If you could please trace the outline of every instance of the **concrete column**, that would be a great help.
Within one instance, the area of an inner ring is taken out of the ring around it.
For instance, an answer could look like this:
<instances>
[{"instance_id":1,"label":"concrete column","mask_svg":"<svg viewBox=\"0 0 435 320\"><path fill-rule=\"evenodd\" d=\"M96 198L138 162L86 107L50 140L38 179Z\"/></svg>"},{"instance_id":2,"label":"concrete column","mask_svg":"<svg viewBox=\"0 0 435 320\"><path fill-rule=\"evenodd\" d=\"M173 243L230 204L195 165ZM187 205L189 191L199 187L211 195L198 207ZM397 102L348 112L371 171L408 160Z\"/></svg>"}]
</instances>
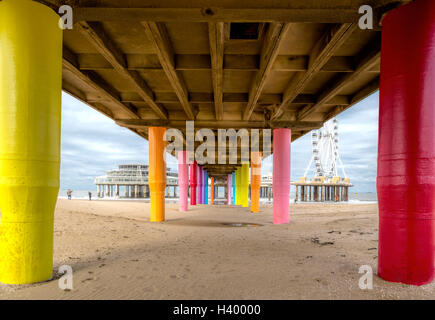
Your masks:
<instances>
[{"instance_id":1,"label":"concrete column","mask_svg":"<svg viewBox=\"0 0 435 320\"><path fill-rule=\"evenodd\" d=\"M232 179L232 174L229 174L227 177L227 205L230 205L231 203L231 195Z\"/></svg>"},{"instance_id":2,"label":"concrete column","mask_svg":"<svg viewBox=\"0 0 435 320\"><path fill-rule=\"evenodd\" d=\"M187 196L189 183L188 174L189 176L188 163L188 156L187 151L178 151L178 175L179 197L179 211L184 212L188 210L188 200Z\"/></svg>"},{"instance_id":3,"label":"concrete column","mask_svg":"<svg viewBox=\"0 0 435 320\"><path fill-rule=\"evenodd\" d=\"M289 202L290 180L290 153L291 129L281 128L273 130L273 148L274 152L273 157L273 223L278 224L289 223Z\"/></svg>"},{"instance_id":4,"label":"concrete column","mask_svg":"<svg viewBox=\"0 0 435 320\"><path fill-rule=\"evenodd\" d=\"M378 275L385 280L416 285L423 285L434 280L435 213L435 86L435 0L417 0L391 11L383 18L381 65L377 185L379 209L379 246Z\"/></svg>"},{"instance_id":5,"label":"concrete column","mask_svg":"<svg viewBox=\"0 0 435 320\"><path fill-rule=\"evenodd\" d=\"M190 204L192 205L196 205L197 201L196 200L197 178L197 173L198 169L197 168L197 164L195 160L194 162L190 164Z\"/></svg>"},{"instance_id":6,"label":"concrete column","mask_svg":"<svg viewBox=\"0 0 435 320\"><path fill-rule=\"evenodd\" d=\"M203 204L203 171L201 166L197 166L197 192L198 190L197 197L197 203L199 204Z\"/></svg>"},{"instance_id":7,"label":"concrete column","mask_svg":"<svg viewBox=\"0 0 435 320\"><path fill-rule=\"evenodd\" d=\"M97 196L99 199L100 195L100 186L101 185L97 184Z\"/></svg>"},{"instance_id":8,"label":"concrete column","mask_svg":"<svg viewBox=\"0 0 435 320\"><path fill-rule=\"evenodd\" d=\"M214 193L215 195L214 186L214 179L212 176L210 179L211 181L211 185L210 183L211 189L210 188L211 195L210 200L210 204L213 204L214 202Z\"/></svg>"},{"instance_id":9,"label":"concrete column","mask_svg":"<svg viewBox=\"0 0 435 320\"><path fill-rule=\"evenodd\" d=\"M260 197L261 177L261 168L262 152L251 152L251 212L259 212Z\"/></svg>"},{"instance_id":10,"label":"concrete column","mask_svg":"<svg viewBox=\"0 0 435 320\"><path fill-rule=\"evenodd\" d=\"M204 188L203 197L204 201L203 202L204 204L208 204L208 172L204 170L203 174L204 176Z\"/></svg>"},{"instance_id":11,"label":"concrete column","mask_svg":"<svg viewBox=\"0 0 435 320\"><path fill-rule=\"evenodd\" d=\"M0 237L0 282L7 284L24 284L44 281L52 278L53 264L53 216L59 188L62 63L62 30L58 27L59 15L48 7L33 1L2 0L0 4L0 164L0 206L1 210Z\"/></svg>"},{"instance_id":12,"label":"concrete column","mask_svg":"<svg viewBox=\"0 0 435 320\"><path fill-rule=\"evenodd\" d=\"M242 207L249 207L249 164L245 163L247 164L242 164L241 171L241 203Z\"/></svg>"},{"instance_id":13,"label":"concrete column","mask_svg":"<svg viewBox=\"0 0 435 320\"><path fill-rule=\"evenodd\" d=\"M232 178L231 176L232 190L232 204L235 205L236 201L236 173L234 172L231 174Z\"/></svg>"},{"instance_id":14,"label":"concrete column","mask_svg":"<svg viewBox=\"0 0 435 320\"><path fill-rule=\"evenodd\" d=\"M236 197L235 204L237 205L241 205L241 186L240 188L241 182L241 167L237 167L235 174L236 176Z\"/></svg>"},{"instance_id":15,"label":"concrete column","mask_svg":"<svg viewBox=\"0 0 435 320\"><path fill-rule=\"evenodd\" d=\"M164 136L166 129L161 127L149 127L149 183L151 195L150 204L151 209L150 216L150 221L154 222L165 221L165 193L164 195L166 184L166 159Z\"/></svg>"},{"instance_id":16,"label":"concrete column","mask_svg":"<svg viewBox=\"0 0 435 320\"><path fill-rule=\"evenodd\" d=\"M116 197L119 197L119 186L117 183L116 188Z\"/></svg>"}]
</instances>

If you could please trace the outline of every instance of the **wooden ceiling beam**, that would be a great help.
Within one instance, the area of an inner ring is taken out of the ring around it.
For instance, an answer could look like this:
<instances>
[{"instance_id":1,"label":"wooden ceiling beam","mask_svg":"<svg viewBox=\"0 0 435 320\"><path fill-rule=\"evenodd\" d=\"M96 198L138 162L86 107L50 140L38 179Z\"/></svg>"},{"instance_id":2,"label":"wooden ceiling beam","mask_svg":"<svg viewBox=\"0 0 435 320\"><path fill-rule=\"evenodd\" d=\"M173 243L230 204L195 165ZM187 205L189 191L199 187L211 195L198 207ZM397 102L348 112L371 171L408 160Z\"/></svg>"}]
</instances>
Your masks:
<instances>
[{"instance_id":1,"label":"wooden ceiling beam","mask_svg":"<svg viewBox=\"0 0 435 320\"><path fill-rule=\"evenodd\" d=\"M69 71L81 81L92 88L96 91L102 96L109 101L117 105L122 110L135 119L139 119L136 108L128 104L121 102L118 92L114 89L108 84L97 74L91 71L83 71L79 70L77 66L74 58L74 54L68 49L64 46L63 53L63 68ZM103 112L103 113L107 114L107 111Z\"/></svg>"},{"instance_id":2,"label":"wooden ceiling beam","mask_svg":"<svg viewBox=\"0 0 435 320\"><path fill-rule=\"evenodd\" d=\"M272 115L272 119L278 118L286 109L289 104L296 98L318 73L322 68L330 59L333 56L334 52L344 44L358 27L356 24L348 23L340 25L336 25L330 28L315 45L311 52L308 65L308 71L300 73L294 77L293 77L284 93L282 102Z\"/></svg>"},{"instance_id":3,"label":"wooden ceiling beam","mask_svg":"<svg viewBox=\"0 0 435 320\"><path fill-rule=\"evenodd\" d=\"M227 120L217 122L213 120L196 120L194 123L196 129L204 128L215 129L244 129L242 128L251 129L282 128L290 128L295 130L299 129L313 129L322 127L322 122L314 121L281 121L279 120L267 122L263 121L249 121ZM160 126L170 128L184 129L186 125L186 121L182 120L161 120L157 119L153 120L139 119L115 119L117 124L124 127L135 128L141 128L153 126Z\"/></svg>"},{"instance_id":4,"label":"wooden ceiling beam","mask_svg":"<svg viewBox=\"0 0 435 320\"><path fill-rule=\"evenodd\" d=\"M369 45L369 50L365 50L361 53L357 59L356 64L356 68L355 72L346 74L338 78L332 85L330 84L327 85L319 96L317 102L313 105L305 107L298 112L297 119L302 120L306 118L310 115L318 110L327 101L331 99L340 92L340 90L357 78L363 73L368 71L374 66L379 63L380 59L380 43L376 41L373 45Z\"/></svg>"},{"instance_id":5,"label":"wooden ceiling beam","mask_svg":"<svg viewBox=\"0 0 435 320\"><path fill-rule=\"evenodd\" d=\"M212 93L200 92L190 92L189 97L190 103L213 104L214 102ZM173 104L179 104L179 101L175 94L167 92L155 92L155 99L156 103ZM282 100L280 94L262 94L258 100L257 105L263 105L280 104ZM240 93L224 93L223 98L223 103L231 103L233 102L248 103L248 95ZM290 104L293 106L312 104L316 103L317 99L317 96L312 94L301 94ZM325 103L325 105L348 105L353 97L350 95L337 95ZM130 93L121 93L121 101L125 103L133 103L138 104L144 101ZM96 102L103 101L100 99L95 99Z\"/></svg>"},{"instance_id":6,"label":"wooden ceiling beam","mask_svg":"<svg viewBox=\"0 0 435 320\"><path fill-rule=\"evenodd\" d=\"M175 54L175 71L201 71L208 70L212 71L212 56L207 54ZM259 69L259 55L224 54L223 59L223 70L228 71L253 71L257 72ZM309 56L305 55L278 55L272 66L272 71L285 72L292 72L307 71ZM124 54L128 70L150 73L163 71L162 67L158 65L148 57L153 55L145 54ZM96 54L83 53L77 55L80 69L85 70L109 70L114 68L103 56ZM320 72L354 72L352 57L348 56L334 56L321 68ZM371 70L373 72L379 72L379 68ZM216 25L214 22L210 24Z\"/></svg>"},{"instance_id":7,"label":"wooden ceiling beam","mask_svg":"<svg viewBox=\"0 0 435 320\"><path fill-rule=\"evenodd\" d=\"M208 25L209 34L210 52L212 71L212 77L214 97L214 102L215 116L217 120L222 120L224 111L223 104L223 72L224 50L224 22L210 22Z\"/></svg>"},{"instance_id":8,"label":"wooden ceiling beam","mask_svg":"<svg viewBox=\"0 0 435 320\"><path fill-rule=\"evenodd\" d=\"M117 47L103 29L99 23L83 21L75 25L84 36L97 50L113 67L114 69L133 84L137 92L140 96L158 116L159 118L166 119L168 118L166 109L154 101L153 92L137 71L132 71L127 69L126 62L123 54Z\"/></svg>"},{"instance_id":9,"label":"wooden ceiling beam","mask_svg":"<svg viewBox=\"0 0 435 320\"><path fill-rule=\"evenodd\" d=\"M175 68L174 52L166 28L163 23L149 22L141 22L148 38L153 44L156 53L165 73L179 100L189 120L194 120L195 117L193 108L189 101L187 88L181 75L178 74Z\"/></svg>"},{"instance_id":10,"label":"wooden ceiling beam","mask_svg":"<svg viewBox=\"0 0 435 320\"><path fill-rule=\"evenodd\" d=\"M380 82L380 78L378 76L377 78L373 80L369 83L366 85L350 98L350 101L348 105L344 106L336 106L329 111L324 118L324 122L334 117L340 113L344 111L353 105L359 102L379 89Z\"/></svg>"},{"instance_id":11,"label":"wooden ceiling beam","mask_svg":"<svg viewBox=\"0 0 435 320\"><path fill-rule=\"evenodd\" d=\"M75 21L123 21L134 22L149 21L164 22L173 21L210 22L268 22L275 21L279 22L310 23L352 23L358 20L361 16L358 12L359 6L368 2L366 1L353 1L348 5L337 9L330 6L314 5L306 6L306 0L289 3L282 1L286 4L282 6L271 6L267 8L261 7L238 6L227 7L217 4L213 7L204 7L202 2L194 6L191 1L186 5L179 7L153 7L143 8L101 7L92 7L80 6L74 7L74 17ZM405 3L411 0L395 0L399 2ZM305 4L306 9L302 8ZM392 2L388 0L387 3Z\"/></svg>"},{"instance_id":12,"label":"wooden ceiling beam","mask_svg":"<svg viewBox=\"0 0 435 320\"><path fill-rule=\"evenodd\" d=\"M261 94L268 77L271 73L272 68L279 51L280 45L285 38L286 33L290 26L290 24L280 23L270 23L264 39L261 51L259 69L250 88L249 95L249 100L243 114L243 120L249 120Z\"/></svg>"}]
</instances>

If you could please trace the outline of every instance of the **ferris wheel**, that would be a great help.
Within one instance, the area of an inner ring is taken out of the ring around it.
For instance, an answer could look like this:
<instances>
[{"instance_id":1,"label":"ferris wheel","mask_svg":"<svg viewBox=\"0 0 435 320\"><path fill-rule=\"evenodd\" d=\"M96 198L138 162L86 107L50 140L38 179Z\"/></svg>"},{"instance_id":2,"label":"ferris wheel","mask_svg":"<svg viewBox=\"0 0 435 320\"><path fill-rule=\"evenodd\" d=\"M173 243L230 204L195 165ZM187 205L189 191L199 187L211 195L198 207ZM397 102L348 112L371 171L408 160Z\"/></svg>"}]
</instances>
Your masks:
<instances>
[{"instance_id":1,"label":"ferris wheel","mask_svg":"<svg viewBox=\"0 0 435 320\"><path fill-rule=\"evenodd\" d=\"M324 124L322 128L313 131L311 136L312 146L312 156L303 176L306 177L313 163L314 163L314 177L324 177L324 179L329 180L334 177L339 176L338 172L339 167L341 168L344 178L347 178L343 165L338 152L338 122L336 119L332 119Z\"/></svg>"}]
</instances>

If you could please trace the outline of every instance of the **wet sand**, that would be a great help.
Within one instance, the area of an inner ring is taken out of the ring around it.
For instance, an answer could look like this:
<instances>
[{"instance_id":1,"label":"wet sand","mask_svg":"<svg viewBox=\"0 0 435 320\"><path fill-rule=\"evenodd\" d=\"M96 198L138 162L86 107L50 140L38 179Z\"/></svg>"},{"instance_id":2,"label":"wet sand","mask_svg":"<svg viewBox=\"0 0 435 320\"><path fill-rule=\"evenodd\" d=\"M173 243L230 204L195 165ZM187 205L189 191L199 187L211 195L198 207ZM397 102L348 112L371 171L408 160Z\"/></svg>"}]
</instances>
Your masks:
<instances>
[{"instance_id":1,"label":"wet sand","mask_svg":"<svg viewBox=\"0 0 435 320\"><path fill-rule=\"evenodd\" d=\"M166 223L148 223L149 203L130 201L103 201L67 200L59 199L56 210L54 240L54 267L55 271L62 265L70 265L74 272L72 291L59 290L57 278L44 283L22 286L0 285L0 299L431 299L435 298L435 284L418 287L386 282L374 275L374 290L361 290L357 284L361 276L358 272L361 265L371 265L375 274L377 268L378 220L376 204L303 204L291 205L291 223L287 225L272 225L272 206L263 204L258 214L251 214L248 208L220 205L215 206L201 205L193 207L186 213L178 212L176 204L167 204ZM244 227L227 225L232 224L252 224Z\"/></svg>"}]
</instances>

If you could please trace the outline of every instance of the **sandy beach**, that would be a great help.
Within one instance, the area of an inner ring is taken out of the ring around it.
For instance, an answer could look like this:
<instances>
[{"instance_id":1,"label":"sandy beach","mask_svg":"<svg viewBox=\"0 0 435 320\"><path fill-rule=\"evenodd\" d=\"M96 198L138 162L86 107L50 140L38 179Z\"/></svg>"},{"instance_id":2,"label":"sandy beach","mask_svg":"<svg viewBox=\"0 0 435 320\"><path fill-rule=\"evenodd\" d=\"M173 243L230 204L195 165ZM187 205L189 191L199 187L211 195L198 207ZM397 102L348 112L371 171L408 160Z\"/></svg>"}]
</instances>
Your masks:
<instances>
[{"instance_id":1,"label":"sandy beach","mask_svg":"<svg viewBox=\"0 0 435 320\"><path fill-rule=\"evenodd\" d=\"M435 284L418 287L386 282L374 275L374 290L361 290L357 284L361 276L358 272L361 265L371 265L375 274L377 269L378 218L376 204L303 204L291 205L291 223L287 225L272 225L272 206L263 205L259 214L251 214L248 208L220 205L202 205L191 207L188 213L180 213L176 204L167 204L166 216L167 221L163 223L148 223L149 204L139 201L92 201L59 199L55 216L54 247L54 270L65 264L73 268L73 291L59 290L57 275L53 280L43 283L21 286L0 285L0 299L433 299L435 295Z\"/></svg>"}]
</instances>

